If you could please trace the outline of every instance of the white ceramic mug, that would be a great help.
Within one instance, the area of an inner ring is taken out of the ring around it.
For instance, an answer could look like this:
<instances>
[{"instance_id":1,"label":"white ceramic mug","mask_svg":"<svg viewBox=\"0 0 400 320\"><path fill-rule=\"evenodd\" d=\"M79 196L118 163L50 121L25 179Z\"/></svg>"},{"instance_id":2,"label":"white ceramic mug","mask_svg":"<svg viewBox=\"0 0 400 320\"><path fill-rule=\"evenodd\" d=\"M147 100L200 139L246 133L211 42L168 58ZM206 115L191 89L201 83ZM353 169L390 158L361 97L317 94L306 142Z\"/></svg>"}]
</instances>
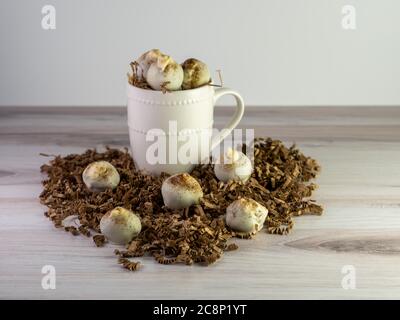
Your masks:
<instances>
[{"instance_id":1,"label":"white ceramic mug","mask_svg":"<svg viewBox=\"0 0 400 320\"><path fill-rule=\"evenodd\" d=\"M129 135L133 158L136 168L157 175L164 171L170 174L185 172L190 172L197 163L210 155L211 151L222 142L238 124L244 114L244 105L242 97L236 92L227 88L215 88L207 85L196 89L176 91L163 93L164 92L138 88L128 84L127 88L128 104L128 117ZM237 106L234 114L227 126L217 134L212 135L215 102L223 95L231 95L235 97ZM192 147L191 152L187 152L188 146ZM157 162L153 155L156 155Z\"/></svg>"}]
</instances>

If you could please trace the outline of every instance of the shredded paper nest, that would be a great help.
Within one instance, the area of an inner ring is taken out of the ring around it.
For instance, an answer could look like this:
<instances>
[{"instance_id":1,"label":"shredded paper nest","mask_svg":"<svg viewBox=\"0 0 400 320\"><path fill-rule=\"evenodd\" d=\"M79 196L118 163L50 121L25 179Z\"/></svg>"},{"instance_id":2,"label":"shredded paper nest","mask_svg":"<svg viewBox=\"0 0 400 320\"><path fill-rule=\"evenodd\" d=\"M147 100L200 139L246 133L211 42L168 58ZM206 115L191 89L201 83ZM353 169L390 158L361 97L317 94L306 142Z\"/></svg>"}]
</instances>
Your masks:
<instances>
[{"instance_id":1,"label":"shredded paper nest","mask_svg":"<svg viewBox=\"0 0 400 320\"><path fill-rule=\"evenodd\" d=\"M142 224L142 232L123 250L115 250L119 264L132 271L140 269L140 262L132 261L128 258L152 255L158 263L164 264L183 263L189 265L195 263L206 265L213 263L221 257L225 251L235 250L239 246L229 241L237 235L226 227L224 220L226 208L232 201L242 197L248 197L257 201L268 209L269 213L263 231L274 234L287 234L294 227L293 217L308 214L322 215L322 207L309 198L317 186L310 182L321 169L315 160L305 156L294 146L286 148L281 141L263 138L256 138L254 148L254 171L248 183L231 182L227 183L219 182L215 177L212 164L197 166L191 174L198 180L203 189L204 195L200 204L186 209L172 210L165 207L161 194L161 184L168 175L164 174L159 177L144 174L135 168L132 158L126 150L107 149L103 154L90 149L82 154L73 154L65 157L57 156L47 164L43 165L40 170L49 176L43 183L44 189L40 196L41 203L47 206L48 210L45 214L56 226L77 235L93 236L94 243L101 247L107 240L100 233L99 224L103 215L117 206L121 206L131 210L140 216ZM86 188L82 180L82 172L89 163L100 160L108 161L116 167L120 174L121 180L117 188L94 194ZM71 216L77 216L79 226L64 226L62 221Z\"/></svg>"}]
</instances>

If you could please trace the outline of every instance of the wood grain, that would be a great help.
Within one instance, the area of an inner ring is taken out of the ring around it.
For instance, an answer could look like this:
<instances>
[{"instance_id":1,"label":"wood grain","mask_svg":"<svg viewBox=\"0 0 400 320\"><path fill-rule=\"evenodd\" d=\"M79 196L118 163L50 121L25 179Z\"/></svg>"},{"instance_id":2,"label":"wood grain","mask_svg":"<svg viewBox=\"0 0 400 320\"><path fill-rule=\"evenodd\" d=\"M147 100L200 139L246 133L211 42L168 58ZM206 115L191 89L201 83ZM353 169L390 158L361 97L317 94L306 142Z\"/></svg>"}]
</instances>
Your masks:
<instances>
[{"instance_id":1,"label":"wood grain","mask_svg":"<svg viewBox=\"0 0 400 320\"><path fill-rule=\"evenodd\" d=\"M97 298L140 299L175 298L296 299L300 298L345 299L371 298L400 299L400 293L400 152L400 108L385 107L327 108L249 108L239 127L255 129L257 134L281 139L288 143L296 142L303 152L318 159L324 169L317 181L320 186L314 197L326 207L323 217L297 217L294 232L287 236L260 234L253 240L239 240L240 250L229 253L220 261L209 267L164 266L155 263L149 258L143 258L144 267L141 272L129 273L119 267L113 254L114 247L96 248L90 239L74 236L56 229L43 215L44 207L40 205L37 198L41 190L39 166L49 159L38 154L65 154L81 152L88 148L100 148L106 144L117 147L129 145L124 108L35 108L0 108L0 298L88 299ZM41 268L49 264L55 266L57 278L56 290L43 290ZM342 269L346 265L354 265L356 272L356 290L346 290L341 287ZM215 121L217 128L226 122L232 112L231 108L217 108Z\"/></svg>"}]
</instances>

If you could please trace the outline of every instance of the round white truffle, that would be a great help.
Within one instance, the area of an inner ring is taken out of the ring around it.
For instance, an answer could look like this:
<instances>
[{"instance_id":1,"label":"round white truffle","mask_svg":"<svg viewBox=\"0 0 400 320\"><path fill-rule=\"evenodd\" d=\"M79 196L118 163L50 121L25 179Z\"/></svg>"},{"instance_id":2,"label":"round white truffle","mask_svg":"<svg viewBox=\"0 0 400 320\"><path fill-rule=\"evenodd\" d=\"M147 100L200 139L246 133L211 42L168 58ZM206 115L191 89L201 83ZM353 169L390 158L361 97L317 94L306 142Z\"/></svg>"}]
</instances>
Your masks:
<instances>
[{"instance_id":1,"label":"round white truffle","mask_svg":"<svg viewBox=\"0 0 400 320\"><path fill-rule=\"evenodd\" d=\"M247 198L242 198L237 200L232 203L227 207L225 220L228 227L235 231L243 233L250 233L254 234L262 229L266 218L268 214L268 210L263 206L254 200Z\"/></svg>"},{"instance_id":2,"label":"round white truffle","mask_svg":"<svg viewBox=\"0 0 400 320\"><path fill-rule=\"evenodd\" d=\"M140 218L131 211L126 209L122 207L117 207L107 213L101 218L100 225L100 229L102 234L110 241L117 244L127 244L135 237L140 233L141 229L141 223Z\"/></svg>"},{"instance_id":3,"label":"round white truffle","mask_svg":"<svg viewBox=\"0 0 400 320\"><path fill-rule=\"evenodd\" d=\"M200 200L203 196L203 192L201 187L197 180L187 173L182 173L171 176L164 181L162 185L161 191L164 202L166 206L172 209L180 209L189 207L194 204L198 204Z\"/></svg>"},{"instance_id":4,"label":"round white truffle","mask_svg":"<svg viewBox=\"0 0 400 320\"><path fill-rule=\"evenodd\" d=\"M249 158L243 153L230 148L227 152L220 157L219 162L215 164L214 168L214 172L216 176L220 181L227 182L231 180L238 181L246 182L251 175L253 170L251 162Z\"/></svg>"},{"instance_id":5,"label":"round white truffle","mask_svg":"<svg viewBox=\"0 0 400 320\"><path fill-rule=\"evenodd\" d=\"M120 176L116 168L110 163L106 161L97 161L88 165L83 172L82 177L84 182L88 189L92 191L99 192L103 191L107 189L113 189L117 187L120 181Z\"/></svg>"},{"instance_id":6,"label":"round white truffle","mask_svg":"<svg viewBox=\"0 0 400 320\"><path fill-rule=\"evenodd\" d=\"M155 90L164 90L162 89L173 91L181 89L183 78L183 70L181 66L177 63L170 57L165 55L162 55L158 57L157 61L152 63L149 68L145 77L148 84Z\"/></svg>"},{"instance_id":7,"label":"round white truffle","mask_svg":"<svg viewBox=\"0 0 400 320\"><path fill-rule=\"evenodd\" d=\"M190 58L185 61L182 65L184 75L182 85L182 89L191 89L196 88L209 83L211 78L209 70L206 64L198 59Z\"/></svg>"},{"instance_id":8,"label":"round white truffle","mask_svg":"<svg viewBox=\"0 0 400 320\"><path fill-rule=\"evenodd\" d=\"M146 78L147 72L151 64L157 61L158 57L162 56L163 55L159 49L153 49L146 52L139 57L136 61L138 65L137 74L138 78Z\"/></svg>"}]
</instances>

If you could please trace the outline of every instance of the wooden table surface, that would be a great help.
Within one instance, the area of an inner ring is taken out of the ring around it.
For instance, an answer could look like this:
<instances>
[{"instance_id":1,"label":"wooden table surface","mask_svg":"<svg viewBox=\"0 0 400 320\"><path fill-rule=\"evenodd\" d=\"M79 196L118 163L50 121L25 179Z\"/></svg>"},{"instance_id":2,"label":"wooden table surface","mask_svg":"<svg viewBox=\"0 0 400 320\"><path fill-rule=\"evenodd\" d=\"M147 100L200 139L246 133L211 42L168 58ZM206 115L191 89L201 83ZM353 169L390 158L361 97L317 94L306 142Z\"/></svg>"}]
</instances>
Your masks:
<instances>
[{"instance_id":1,"label":"wooden table surface","mask_svg":"<svg viewBox=\"0 0 400 320\"><path fill-rule=\"evenodd\" d=\"M38 202L41 185L40 165L49 160L38 153L59 154L79 153L86 149L106 145L124 147L129 145L124 108L32 108L0 108L0 298L29 298L62 299L79 298L157 299L170 298L273 299L400 298L400 108L379 107L375 108L352 107L348 108L248 108L240 126L244 128L256 128L256 134L280 139L289 144L296 142L303 152L319 160L323 169L317 181L320 186L314 197L326 207L324 215L296 218L294 231L288 236L260 234L253 240L239 240L240 250L225 254L222 260L208 267L194 266L166 266L157 264L150 258L143 258L144 268L139 272L127 272L117 265L112 245L97 249L89 238L75 237L54 227L42 213L47 209ZM56 272L56 290L44 290L41 285L43 275L41 271L44 265L54 265ZM343 269L354 271L356 289L342 288L343 277L352 275L342 273ZM216 110L216 125L220 128L232 111L229 107Z\"/></svg>"}]
</instances>

